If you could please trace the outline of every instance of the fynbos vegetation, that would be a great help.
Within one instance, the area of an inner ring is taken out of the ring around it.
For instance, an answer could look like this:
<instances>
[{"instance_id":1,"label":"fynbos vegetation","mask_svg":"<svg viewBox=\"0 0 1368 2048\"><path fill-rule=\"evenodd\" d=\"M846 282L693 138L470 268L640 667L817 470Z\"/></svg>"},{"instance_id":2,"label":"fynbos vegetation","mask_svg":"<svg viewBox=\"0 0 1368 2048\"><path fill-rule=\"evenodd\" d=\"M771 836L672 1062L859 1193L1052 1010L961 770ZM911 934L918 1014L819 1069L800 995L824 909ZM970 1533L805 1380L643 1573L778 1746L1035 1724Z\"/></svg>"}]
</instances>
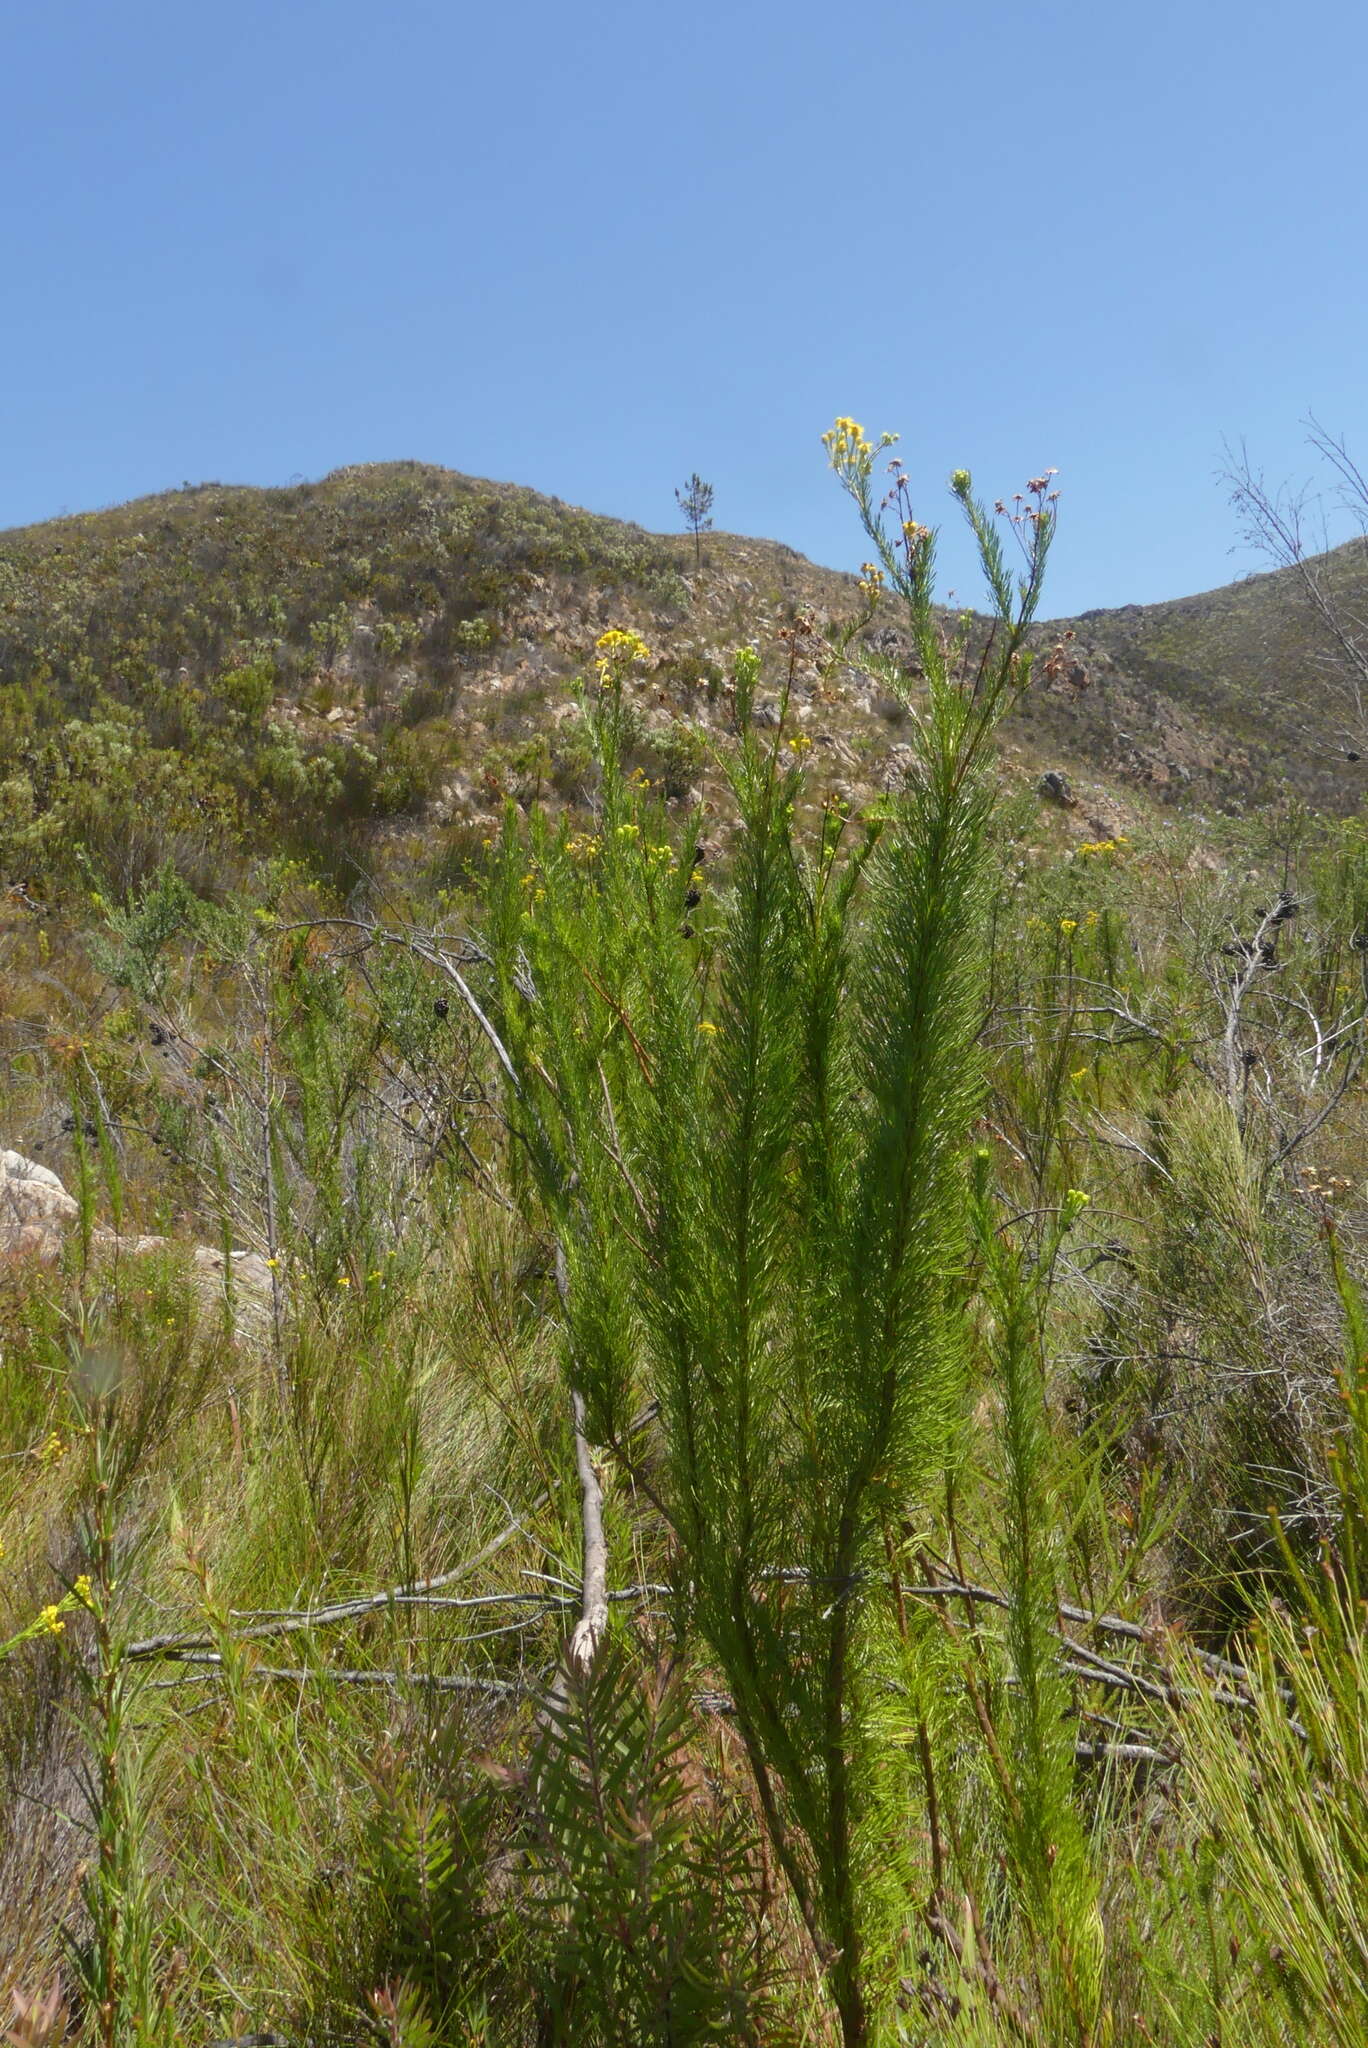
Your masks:
<instances>
[{"instance_id":1,"label":"fynbos vegetation","mask_svg":"<svg viewBox=\"0 0 1368 2048\"><path fill-rule=\"evenodd\" d=\"M0 1978L14 2042L517 2044L809 2044L829 2048L1358 2043L1366 2037L1368 1325L1362 1290L1368 847L1361 825L1283 801L1242 821L1137 815L1083 837L1001 768L1004 724L1069 682L1074 643L1036 628L1058 508L1048 473L993 511L959 470L949 487L983 571L983 610L950 618L935 606L935 542L890 445L842 418L826 439L869 555L843 610L790 615L723 663L653 649L630 606L594 631L523 762L483 787L486 830L440 871L353 828L405 811L427 721L393 685L403 653L438 638L457 678L556 574L687 603L665 542L625 561L597 525L454 494L443 591L419 576L408 478L365 566L341 571L302 500L287 531L318 676L390 707L371 782L347 789L349 743L286 714L298 624L272 624L271 535L165 580L129 526L80 619L49 535L25 538L6 611L16 762L6 781L0 1314ZM842 701L858 689L898 737L872 790L830 772ZM173 643L187 673L168 699L161 656Z\"/></svg>"}]
</instances>

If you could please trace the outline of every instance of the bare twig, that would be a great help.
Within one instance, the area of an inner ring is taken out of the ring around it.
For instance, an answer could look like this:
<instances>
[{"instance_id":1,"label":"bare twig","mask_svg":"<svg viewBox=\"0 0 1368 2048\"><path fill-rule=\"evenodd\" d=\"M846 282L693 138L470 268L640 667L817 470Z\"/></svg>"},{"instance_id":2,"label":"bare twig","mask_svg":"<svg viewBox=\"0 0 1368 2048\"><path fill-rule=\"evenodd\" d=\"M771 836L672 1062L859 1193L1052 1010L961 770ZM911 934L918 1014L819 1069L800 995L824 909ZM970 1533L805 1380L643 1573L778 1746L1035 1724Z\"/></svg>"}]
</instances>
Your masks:
<instances>
[{"instance_id":1,"label":"bare twig","mask_svg":"<svg viewBox=\"0 0 1368 2048\"><path fill-rule=\"evenodd\" d=\"M462 1692L512 1699L526 1696L529 1687L509 1681L461 1674L404 1673L392 1670L355 1670L336 1667L288 1668L256 1666L244 1673L253 1680L300 1684L323 1681L365 1688L412 1688L444 1692ZM216 1653L185 1660L194 1666L175 1678L150 1681L149 1690L170 1690L186 1684L212 1681L221 1674L222 1660Z\"/></svg>"}]
</instances>

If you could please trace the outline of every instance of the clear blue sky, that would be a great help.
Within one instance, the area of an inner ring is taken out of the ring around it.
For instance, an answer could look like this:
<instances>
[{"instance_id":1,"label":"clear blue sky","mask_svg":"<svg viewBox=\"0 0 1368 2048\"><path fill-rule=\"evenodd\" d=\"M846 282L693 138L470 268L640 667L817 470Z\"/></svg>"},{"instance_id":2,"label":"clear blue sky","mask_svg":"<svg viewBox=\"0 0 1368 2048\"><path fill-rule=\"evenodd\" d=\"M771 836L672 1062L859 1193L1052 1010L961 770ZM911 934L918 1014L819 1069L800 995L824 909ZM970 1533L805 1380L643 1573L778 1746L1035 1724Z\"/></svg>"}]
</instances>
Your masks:
<instances>
[{"instance_id":1,"label":"clear blue sky","mask_svg":"<svg viewBox=\"0 0 1368 2048\"><path fill-rule=\"evenodd\" d=\"M658 528L675 524L673 486L695 468L715 483L718 526L778 538L840 567L863 552L817 439L836 411L900 430L927 516L944 517L943 476L963 462L992 495L1053 464L1065 495L1049 610L1155 599L1215 585L1251 567L1215 477L1223 436L1242 437L1274 477L1306 471L1300 419L1310 407L1368 456L1368 187L1361 148L1368 83L1368 10L1344 0L1291 7L1262 0L870 1L859 7L786 0L487 5L453 0L235 0L235 5L51 0L7 11L4 153L1 526L205 478L273 484L359 460L415 457L521 483ZM950 579L972 593L958 548L946 549Z\"/></svg>"}]
</instances>

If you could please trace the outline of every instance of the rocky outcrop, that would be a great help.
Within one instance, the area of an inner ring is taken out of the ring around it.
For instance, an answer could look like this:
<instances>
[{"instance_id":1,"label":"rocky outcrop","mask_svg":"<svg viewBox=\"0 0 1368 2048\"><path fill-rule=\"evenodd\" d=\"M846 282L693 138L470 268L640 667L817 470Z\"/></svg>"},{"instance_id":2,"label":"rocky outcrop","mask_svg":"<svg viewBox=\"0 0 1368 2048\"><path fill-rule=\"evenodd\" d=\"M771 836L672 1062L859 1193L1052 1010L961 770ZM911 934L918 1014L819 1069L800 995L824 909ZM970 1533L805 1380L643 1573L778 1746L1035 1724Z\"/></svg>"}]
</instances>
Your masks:
<instances>
[{"instance_id":1,"label":"rocky outcrop","mask_svg":"<svg viewBox=\"0 0 1368 2048\"><path fill-rule=\"evenodd\" d=\"M11 1149L0 1150L0 1258L22 1258L50 1264L58 1257L67 1228L78 1219L78 1205L52 1171Z\"/></svg>"},{"instance_id":2,"label":"rocky outcrop","mask_svg":"<svg viewBox=\"0 0 1368 2048\"><path fill-rule=\"evenodd\" d=\"M0 1150L0 1262L51 1264L59 1257L65 1238L79 1216L78 1205L54 1172L12 1149ZM238 1335L263 1340L270 1328L273 1287L271 1268L261 1254L199 1245L191 1248L187 1278L203 1315L219 1315L231 1304ZM92 1248L102 1259L120 1261L178 1249L174 1240L158 1235L122 1236L103 1227L92 1233Z\"/></svg>"},{"instance_id":3,"label":"rocky outcrop","mask_svg":"<svg viewBox=\"0 0 1368 2048\"><path fill-rule=\"evenodd\" d=\"M1062 771L1050 770L1041 775L1037 786L1038 792L1042 797L1066 807L1072 807L1074 798L1068 779Z\"/></svg>"}]
</instances>

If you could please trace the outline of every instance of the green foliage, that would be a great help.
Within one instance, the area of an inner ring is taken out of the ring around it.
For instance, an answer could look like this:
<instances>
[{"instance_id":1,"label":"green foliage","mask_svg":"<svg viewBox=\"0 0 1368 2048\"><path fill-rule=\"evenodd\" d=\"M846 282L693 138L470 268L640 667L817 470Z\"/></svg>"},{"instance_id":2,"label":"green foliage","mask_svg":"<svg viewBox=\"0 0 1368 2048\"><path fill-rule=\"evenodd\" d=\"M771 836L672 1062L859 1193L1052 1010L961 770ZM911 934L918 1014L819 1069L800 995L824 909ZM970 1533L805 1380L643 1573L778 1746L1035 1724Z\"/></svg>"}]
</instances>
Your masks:
<instances>
[{"instance_id":1,"label":"green foliage","mask_svg":"<svg viewBox=\"0 0 1368 2048\"><path fill-rule=\"evenodd\" d=\"M1045 478L1002 536L957 474L997 627L931 604L933 547L895 466L887 525L871 441L840 421L828 446L870 535L861 618L721 665L608 632L575 716L547 730L548 680L535 667L485 707L484 788L510 797L504 828L458 816L428 858L441 896L359 876L381 817L393 845L452 761L445 720L548 576L650 587L652 545L538 502L414 470L345 474L303 494L187 493L151 549L137 509L0 543L15 675L0 704L6 856L84 893L79 929L25 885L0 898L4 1139L57 1166L78 1210L58 1263L0 1269L0 1994L17 1993L21 2038L69 2024L82 2039L344 2038L429 2048L639 2040L1207 2048L1212 2040L1337 2048L1368 2033L1362 1934L1368 1398L1364 1391L1364 831L1285 803L1242 822L1085 827L999 786L993 744L1031 675L1027 627L1054 514ZM849 662L908 743L878 802L831 801L818 750ZM595 1662L563 1653L587 1590L586 1469L601 1491L610 1615ZM263 1254L224 1284L183 1240ZM117 1401L91 1387L97 1359L119 1360Z\"/></svg>"},{"instance_id":2,"label":"green foliage","mask_svg":"<svg viewBox=\"0 0 1368 2048\"><path fill-rule=\"evenodd\" d=\"M251 855L284 842L339 872L360 853L346 833L352 822L407 813L431 795L443 748L391 732L384 675L405 656L447 689L450 663L474 660L498 643L502 617L547 576L658 587L669 572L665 550L640 533L525 493L410 464L341 471L319 484L271 492L213 486L0 536L0 669L7 685L0 717L0 818L7 860L47 886L94 886L121 898L169 861L203 894ZM344 738L288 715L320 669L330 692L380 682L366 727Z\"/></svg>"},{"instance_id":3,"label":"green foliage","mask_svg":"<svg viewBox=\"0 0 1368 2048\"><path fill-rule=\"evenodd\" d=\"M1345 2048L1368 2028L1368 1958L1360 1906L1366 1881L1364 1845L1368 1819L1368 1654L1362 1595L1368 1510L1368 1317L1332 1236L1330 1252L1345 1312L1346 1353L1342 1385L1345 1427L1328 1454L1336 1507L1334 1527L1316 1564L1307 1570L1285 1549L1301 1595L1297 1611L1278 1604L1261 1615L1247 1643L1247 1675L1236 1712L1230 1712L1229 1684L1201 1669L1191 1675L1195 1701L1186 1726L1194 1791L1217 1831L1225 1882L1238 1908L1240 1932L1258 1957L1259 2001L1250 2014L1251 2038L1281 2040L1293 2033Z\"/></svg>"},{"instance_id":4,"label":"green foliage","mask_svg":"<svg viewBox=\"0 0 1368 2048\"><path fill-rule=\"evenodd\" d=\"M1039 1942L1039 2009L1047 2039L1088 2044L1100 2039L1104 1937L1092 1851L1076 1804L1069 1690L1059 1667L1054 1639L1063 1565L1057 1503L1051 1496L1052 1450L1045 1392L1047 1367L1044 1349L1050 1271L1069 1227L1085 1205L1081 1194L1067 1200L1042 1246L1034 1271L1000 1224L989 1197L989 1153L975 1154L974 1229L984 1272L984 1305L991 1319L990 1354L1001 1401L1000 1424L1004 1493L1000 1580L1008 1596L1006 1643L1012 1684L1007 1710L1011 1746L1001 1785L1012 1881L1021 1888L1025 1923Z\"/></svg>"},{"instance_id":5,"label":"green foliage","mask_svg":"<svg viewBox=\"0 0 1368 2048\"><path fill-rule=\"evenodd\" d=\"M738 740L725 763L740 823L729 886L701 946L683 935L684 895L697 892L698 868L620 774L624 715L617 649L604 656L594 714L605 779L600 831L589 850L535 822L524 844L510 815L491 919L502 1033L517 1071L519 1126L566 1260L568 1366L603 1439L614 1442L643 1392L662 1407L668 1479L657 1494L680 1550L693 1618L728 1680L771 1840L827 1969L846 2042L870 2039L894 1938L860 1873L872 1787L897 1758L871 1702L879 1687L877 1595L870 1578L886 1519L922 1497L947 1454L957 1413L962 1305L951 1278L964 1259L963 1149L982 1085L974 1054L987 889L988 738L1019 677L1050 536L1050 513L1041 511L1021 590L1011 588L988 515L961 491L998 613L999 643L974 669L964 642L943 642L931 609L932 536L921 528L887 540L873 507L870 444L847 438L832 451L907 610L926 683L911 785L853 842L841 817L828 813L815 854L802 857L793 825L803 782L784 729L762 741L750 717L759 664L740 654L734 675Z\"/></svg>"},{"instance_id":6,"label":"green foliage","mask_svg":"<svg viewBox=\"0 0 1368 2048\"><path fill-rule=\"evenodd\" d=\"M675 1672L639 1674L616 1645L609 1645L587 1678L571 1672L563 1692L553 1695L524 1780L533 1833L534 1909L547 1958L545 2021L550 2041L610 2044L627 2038L645 2048L780 2041L784 2030L770 2009L763 1959L769 1940L761 1863L752 1815L744 1804L688 1785L688 1750L697 1737L686 1689Z\"/></svg>"}]
</instances>

